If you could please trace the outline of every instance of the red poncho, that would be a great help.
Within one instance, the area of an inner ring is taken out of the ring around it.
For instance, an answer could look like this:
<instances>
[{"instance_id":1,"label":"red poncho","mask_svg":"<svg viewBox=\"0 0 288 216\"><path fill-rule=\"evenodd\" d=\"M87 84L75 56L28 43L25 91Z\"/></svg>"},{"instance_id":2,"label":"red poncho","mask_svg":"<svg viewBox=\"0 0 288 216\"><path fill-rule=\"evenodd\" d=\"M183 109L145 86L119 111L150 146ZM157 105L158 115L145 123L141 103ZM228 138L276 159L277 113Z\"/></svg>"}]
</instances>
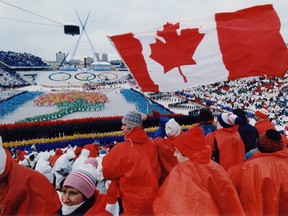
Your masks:
<instances>
[{"instance_id":1,"label":"red poncho","mask_svg":"<svg viewBox=\"0 0 288 216\"><path fill-rule=\"evenodd\" d=\"M0 176L0 215L56 215L57 211L61 206L58 194L52 185L45 176L38 172L26 167L20 165L14 162L11 157L7 153L7 158L5 170Z\"/></svg>"},{"instance_id":2,"label":"red poncho","mask_svg":"<svg viewBox=\"0 0 288 216\"><path fill-rule=\"evenodd\" d=\"M226 172L220 165L210 159L211 155L211 151L204 151L202 152L197 152L197 157L192 161L191 159L175 166L170 173L161 187L158 195L154 202L153 209L155 215L194 215L198 216L203 215L238 215L245 215L237 193L233 184Z\"/></svg>"},{"instance_id":3,"label":"red poncho","mask_svg":"<svg viewBox=\"0 0 288 216\"><path fill-rule=\"evenodd\" d=\"M206 136L206 140L207 144L211 146L212 150L215 151L214 141L216 140L218 149L219 149L220 164L226 171L233 166L239 163L240 163L244 162L245 152L245 146L239 133L238 132L238 126L232 126L234 127L226 128L222 128L210 133Z\"/></svg>"},{"instance_id":4,"label":"red poncho","mask_svg":"<svg viewBox=\"0 0 288 216\"><path fill-rule=\"evenodd\" d=\"M258 152L253 155L254 156L242 164L236 166L229 170L230 177L234 183L239 194L242 205L247 215L270 215L268 216L288 215L288 153L287 148L283 150L272 153L262 153Z\"/></svg>"},{"instance_id":5,"label":"red poncho","mask_svg":"<svg viewBox=\"0 0 288 216\"><path fill-rule=\"evenodd\" d=\"M259 136L263 133L265 133L268 129L272 129L276 130L275 126L268 120L270 119L264 119L260 121L255 123L255 126L258 132Z\"/></svg>"},{"instance_id":6,"label":"red poncho","mask_svg":"<svg viewBox=\"0 0 288 216\"><path fill-rule=\"evenodd\" d=\"M161 166L161 177L159 183L161 185L170 172L174 166L178 164L177 159L174 155L175 150L175 146L173 144L174 140L175 142L176 137L171 137L165 138L159 137L154 140L154 142L155 142L158 154L160 166Z\"/></svg>"},{"instance_id":7,"label":"red poncho","mask_svg":"<svg viewBox=\"0 0 288 216\"><path fill-rule=\"evenodd\" d=\"M102 163L103 167L103 175L105 179L119 182L119 188L123 205L124 213L126 215L152 214L152 205L158 191L158 182L160 175L160 170L156 148L155 144L149 138L144 130L140 126L133 129L130 133L125 136L125 141L116 145L103 159Z\"/></svg>"}]
</instances>

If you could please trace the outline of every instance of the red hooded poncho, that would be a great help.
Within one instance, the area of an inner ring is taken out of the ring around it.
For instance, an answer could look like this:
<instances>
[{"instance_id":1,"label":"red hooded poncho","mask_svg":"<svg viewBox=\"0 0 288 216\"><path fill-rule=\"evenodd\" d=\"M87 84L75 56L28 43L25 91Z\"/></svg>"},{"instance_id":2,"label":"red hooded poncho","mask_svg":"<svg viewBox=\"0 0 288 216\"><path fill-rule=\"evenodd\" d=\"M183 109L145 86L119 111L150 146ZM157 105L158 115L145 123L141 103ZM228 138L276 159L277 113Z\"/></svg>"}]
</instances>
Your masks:
<instances>
[{"instance_id":1,"label":"red hooded poncho","mask_svg":"<svg viewBox=\"0 0 288 216\"><path fill-rule=\"evenodd\" d=\"M189 155L190 159L175 166L170 173L161 187L158 195L154 202L153 209L155 215L210 215L245 215L237 193L233 184L226 172L220 165L210 159L211 157L211 150L207 144L207 148L197 152L193 155Z\"/></svg>"},{"instance_id":2,"label":"red hooded poncho","mask_svg":"<svg viewBox=\"0 0 288 216\"><path fill-rule=\"evenodd\" d=\"M214 143L216 138L216 140L218 149L219 149L220 164L226 171L233 166L239 163L240 163L244 162L245 154L245 146L239 133L238 132L238 126L232 126L234 127L226 128L222 128L210 133L206 136L206 140L207 144L211 147L214 152L215 148Z\"/></svg>"},{"instance_id":3,"label":"red hooded poncho","mask_svg":"<svg viewBox=\"0 0 288 216\"><path fill-rule=\"evenodd\" d=\"M247 215L270 215L268 216L288 215L288 153L287 148L283 150L272 153L262 153L258 152L253 155L254 156L242 164L236 166L229 170L230 177L234 183L239 194L242 205Z\"/></svg>"},{"instance_id":4,"label":"red hooded poncho","mask_svg":"<svg viewBox=\"0 0 288 216\"><path fill-rule=\"evenodd\" d=\"M174 141L177 138L172 136L171 137L165 138L159 137L154 140L157 149L159 160L160 165L161 169L161 177L159 181L160 186L164 181L174 166L178 164L177 159L174 155L175 150Z\"/></svg>"},{"instance_id":5,"label":"red hooded poncho","mask_svg":"<svg viewBox=\"0 0 288 216\"><path fill-rule=\"evenodd\" d=\"M0 215L56 215L57 211L61 206L58 194L52 185L45 176L38 172L26 167L20 165L14 162L8 153L4 172L0 176Z\"/></svg>"},{"instance_id":6,"label":"red hooded poncho","mask_svg":"<svg viewBox=\"0 0 288 216\"><path fill-rule=\"evenodd\" d=\"M60 149L58 147L55 151L55 154L50 157L49 161L51 164L53 168L57 160L63 153L64 152Z\"/></svg>"},{"instance_id":7,"label":"red hooded poncho","mask_svg":"<svg viewBox=\"0 0 288 216\"><path fill-rule=\"evenodd\" d=\"M103 175L106 180L118 181L119 185L120 195L123 205L124 215L134 215L145 214L149 215L152 214L152 205L158 191L158 182L160 175L160 170L156 148L152 140L147 135L145 131L139 126L138 126L125 136L125 141L116 145L103 159L102 163L103 167Z\"/></svg>"},{"instance_id":8,"label":"red hooded poncho","mask_svg":"<svg viewBox=\"0 0 288 216\"><path fill-rule=\"evenodd\" d=\"M257 129L259 136L263 133L265 133L268 129L272 129L276 130L275 126L270 122L268 118L255 123L255 128Z\"/></svg>"}]
</instances>

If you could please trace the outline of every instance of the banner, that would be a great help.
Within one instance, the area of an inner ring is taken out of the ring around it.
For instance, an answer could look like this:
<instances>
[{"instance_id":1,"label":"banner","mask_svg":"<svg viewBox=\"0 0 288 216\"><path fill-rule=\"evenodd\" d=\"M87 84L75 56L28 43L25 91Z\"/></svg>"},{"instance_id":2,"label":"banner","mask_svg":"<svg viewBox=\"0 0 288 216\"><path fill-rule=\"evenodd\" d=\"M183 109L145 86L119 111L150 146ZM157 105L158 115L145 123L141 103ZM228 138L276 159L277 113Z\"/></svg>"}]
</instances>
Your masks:
<instances>
[{"instance_id":1,"label":"banner","mask_svg":"<svg viewBox=\"0 0 288 216\"><path fill-rule=\"evenodd\" d=\"M197 86L209 84L227 80L245 77L266 75L283 77L288 69L288 54L286 45L280 33L281 24L278 16L272 5L261 5L233 12L219 13L209 16L202 16L184 20L174 23L167 23L161 26L145 31L137 33L128 33L108 37L127 66L140 87L143 91L152 92L162 92L175 91Z\"/></svg>"}]
</instances>

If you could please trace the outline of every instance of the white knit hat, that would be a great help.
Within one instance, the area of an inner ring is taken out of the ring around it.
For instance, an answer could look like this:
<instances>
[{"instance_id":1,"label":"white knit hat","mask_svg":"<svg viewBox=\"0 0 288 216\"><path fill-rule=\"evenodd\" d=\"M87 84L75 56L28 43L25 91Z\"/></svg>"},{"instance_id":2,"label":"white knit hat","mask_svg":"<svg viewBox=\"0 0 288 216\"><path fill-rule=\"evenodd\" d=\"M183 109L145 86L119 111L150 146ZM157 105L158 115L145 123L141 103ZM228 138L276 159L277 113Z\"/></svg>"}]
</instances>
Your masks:
<instances>
[{"instance_id":1,"label":"white knit hat","mask_svg":"<svg viewBox=\"0 0 288 216\"><path fill-rule=\"evenodd\" d=\"M165 131L168 137L173 136L175 137L180 135L181 129L180 125L176 122L174 118L170 119L166 124L165 127Z\"/></svg>"},{"instance_id":2,"label":"white knit hat","mask_svg":"<svg viewBox=\"0 0 288 216\"><path fill-rule=\"evenodd\" d=\"M75 154L73 150L69 149L68 149L66 153L67 156L70 161L72 159L75 158L76 155Z\"/></svg>"},{"instance_id":3,"label":"white knit hat","mask_svg":"<svg viewBox=\"0 0 288 216\"><path fill-rule=\"evenodd\" d=\"M3 147L2 137L0 135L0 174L2 174L5 170L6 163L7 157L7 156Z\"/></svg>"}]
</instances>

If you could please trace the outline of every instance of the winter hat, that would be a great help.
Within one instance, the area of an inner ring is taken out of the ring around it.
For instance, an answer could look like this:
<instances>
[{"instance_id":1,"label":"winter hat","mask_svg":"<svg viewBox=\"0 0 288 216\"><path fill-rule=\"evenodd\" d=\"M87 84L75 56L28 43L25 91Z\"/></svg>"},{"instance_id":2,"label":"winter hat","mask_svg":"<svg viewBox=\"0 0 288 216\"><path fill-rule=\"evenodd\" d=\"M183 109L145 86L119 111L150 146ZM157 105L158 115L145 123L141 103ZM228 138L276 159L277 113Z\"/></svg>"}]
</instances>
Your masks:
<instances>
[{"instance_id":1,"label":"winter hat","mask_svg":"<svg viewBox=\"0 0 288 216\"><path fill-rule=\"evenodd\" d=\"M84 164L90 164L96 168L98 167L98 162L96 158L92 157L88 157L84 162Z\"/></svg>"},{"instance_id":2,"label":"winter hat","mask_svg":"<svg viewBox=\"0 0 288 216\"><path fill-rule=\"evenodd\" d=\"M175 146L181 153L183 155L189 158L190 159L195 158L196 154L199 152L207 152L203 155L203 153L199 158L203 159L206 161L210 160L212 153L211 147L206 144L205 139L204 133L201 128L195 126L188 131L178 136L175 140Z\"/></svg>"},{"instance_id":3,"label":"winter hat","mask_svg":"<svg viewBox=\"0 0 288 216\"><path fill-rule=\"evenodd\" d=\"M204 108L200 110L199 117L200 122L205 122L213 120L213 115L211 110L207 108Z\"/></svg>"},{"instance_id":4,"label":"winter hat","mask_svg":"<svg viewBox=\"0 0 288 216\"><path fill-rule=\"evenodd\" d=\"M37 154L41 156L38 157L45 161L48 161L51 155L51 153L47 151L43 152L42 151L42 154L39 154L41 153Z\"/></svg>"},{"instance_id":5,"label":"winter hat","mask_svg":"<svg viewBox=\"0 0 288 216\"><path fill-rule=\"evenodd\" d=\"M65 180L63 186L69 186L74 188L81 192L84 196L84 197L88 199L94 194L96 187L96 175L97 173L95 167L89 164L88 164L81 166L81 168L74 171L69 174Z\"/></svg>"},{"instance_id":6,"label":"winter hat","mask_svg":"<svg viewBox=\"0 0 288 216\"><path fill-rule=\"evenodd\" d=\"M270 153L282 150L284 148L284 144L280 133L276 130L272 129L268 129L265 133L261 134L259 138L258 147L259 151L265 153Z\"/></svg>"},{"instance_id":7,"label":"winter hat","mask_svg":"<svg viewBox=\"0 0 288 216\"><path fill-rule=\"evenodd\" d=\"M84 157L88 157L90 153L90 150L86 149L82 149L81 152L81 154L80 155Z\"/></svg>"},{"instance_id":8,"label":"winter hat","mask_svg":"<svg viewBox=\"0 0 288 216\"><path fill-rule=\"evenodd\" d=\"M16 150L16 155L18 156L23 152L19 149Z\"/></svg>"},{"instance_id":9,"label":"winter hat","mask_svg":"<svg viewBox=\"0 0 288 216\"><path fill-rule=\"evenodd\" d=\"M242 122L241 118L234 114L227 113L223 113L217 116L218 122L223 128L227 128L231 127L236 124L241 124Z\"/></svg>"},{"instance_id":10,"label":"winter hat","mask_svg":"<svg viewBox=\"0 0 288 216\"><path fill-rule=\"evenodd\" d=\"M67 154L67 156L69 160L75 158L76 155L75 154L73 150L69 149L66 154Z\"/></svg>"},{"instance_id":11,"label":"winter hat","mask_svg":"<svg viewBox=\"0 0 288 216\"><path fill-rule=\"evenodd\" d=\"M122 122L122 123L126 125L130 128L132 129L138 126L141 126L142 125L142 121L146 120L147 116L144 114L139 112L133 111L128 111L128 112L124 117L123 115Z\"/></svg>"},{"instance_id":12,"label":"winter hat","mask_svg":"<svg viewBox=\"0 0 288 216\"><path fill-rule=\"evenodd\" d=\"M2 137L0 135L0 174L2 174L5 170L6 163L7 157L7 156L3 147Z\"/></svg>"},{"instance_id":13,"label":"winter hat","mask_svg":"<svg viewBox=\"0 0 288 216\"><path fill-rule=\"evenodd\" d=\"M83 149L79 146L75 146L74 151L75 156L79 156L81 154L82 150Z\"/></svg>"},{"instance_id":14,"label":"winter hat","mask_svg":"<svg viewBox=\"0 0 288 216\"><path fill-rule=\"evenodd\" d=\"M268 110L264 108L260 108L262 109L259 109L255 111L255 115L261 117L263 119L269 118L268 117Z\"/></svg>"},{"instance_id":15,"label":"winter hat","mask_svg":"<svg viewBox=\"0 0 288 216\"><path fill-rule=\"evenodd\" d=\"M180 125L176 122L174 118L170 119L166 124L165 127L165 131L168 137L173 136L175 137L180 135L181 129Z\"/></svg>"},{"instance_id":16,"label":"winter hat","mask_svg":"<svg viewBox=\"0 0 288 216\"><path fill-rule=\"evenodd\" d=\"M104 154L106 155L107 154L107 150L106 149L102 149L99 151L99 155Z\"/></svg>"},{"instance_id":17,"label":"winter hat","mask_svg":"<svg viewBox=\"0 0 288 216\"><path fill-rule=\"evenodd\" d=\"M63 152L60 148L56 148L55 153L55 155L62 155L63 153Z\"/></svg>"},{"instance_id":18,"label":"winter hat","mask_svg":"<svg viewBox=\"0 0 288 216\"><path fill-rule=\"evenodd\" d=\"M243 120L243 124L247 124L248 123L248 119L247 118L244 110L242 109L237 108L239 109L234 109L233 112L233 114L237 115L239 117Z\"/></svg>"}]
</instances>

